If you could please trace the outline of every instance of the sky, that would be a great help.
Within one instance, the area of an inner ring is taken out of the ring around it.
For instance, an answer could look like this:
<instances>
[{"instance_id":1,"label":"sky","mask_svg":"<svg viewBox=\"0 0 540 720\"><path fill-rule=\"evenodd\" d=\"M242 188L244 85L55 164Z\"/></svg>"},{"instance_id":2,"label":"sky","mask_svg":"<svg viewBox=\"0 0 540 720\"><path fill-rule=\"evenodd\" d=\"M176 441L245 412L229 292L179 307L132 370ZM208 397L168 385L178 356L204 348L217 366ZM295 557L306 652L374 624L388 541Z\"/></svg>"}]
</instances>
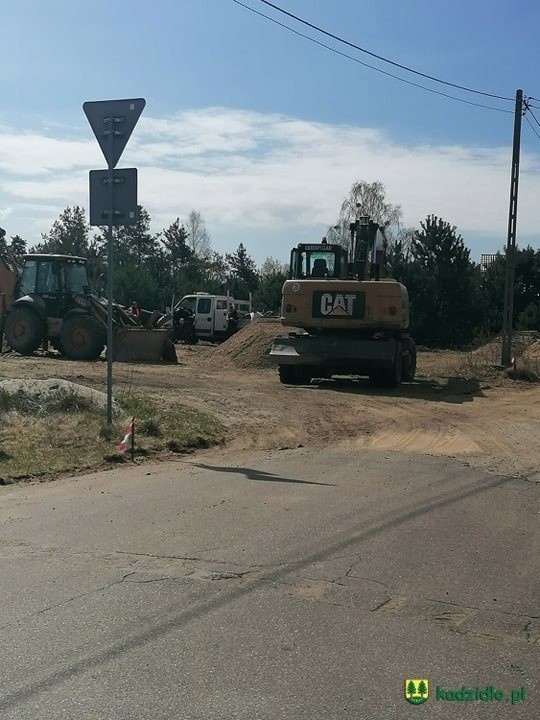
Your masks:
<instances>
[{"instance_id":1,"label":"sky","mask_svg":"<svg viewBox=\"0 0 540 720\"><path fill-rule=\"evenodd\" d=\"M510 99L502 100L460 91L393 67L310 29L257 0L241 0L247 5L358 60L345 58L295 34L229 0L51 0L2 0L2 71L0 75L0 224L10 236L20 234L31 245L39 240L65 207L78 204L88 208L88 170L107 167L81 107L84 101L144 97L147 105L117 167L139 168L139 202L150 212L155 233L196 208L204 217L214 250L231 253L241 241L258 264L270 256L286 262L291 247L300 242L317 242L336 221L341 203L355 181L383 181L389 201L402 207L404 225L414 227L432 213L457 226L475 260L481 253L502 250L506 241L515 92L520 87L531 100L535 117L540 121L540 4L535 0L385 0L277 0L278 6L356 45L437 78ZM518 215L518 245L540 247L540 127L529 112L523 120ZM497 108L493 110L469 105L390 78L357 62L363 62L455 97Z\"/></svg>"}]
</instances>

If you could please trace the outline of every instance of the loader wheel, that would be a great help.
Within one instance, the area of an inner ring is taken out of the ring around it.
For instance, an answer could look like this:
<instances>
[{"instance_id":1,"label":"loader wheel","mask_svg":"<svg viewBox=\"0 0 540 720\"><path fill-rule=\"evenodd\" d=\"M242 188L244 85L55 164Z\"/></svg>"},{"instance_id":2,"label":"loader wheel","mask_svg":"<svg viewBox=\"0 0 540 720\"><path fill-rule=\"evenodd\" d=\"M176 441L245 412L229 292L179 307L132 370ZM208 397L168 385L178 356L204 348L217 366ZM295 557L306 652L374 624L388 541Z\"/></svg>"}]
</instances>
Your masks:
<instances>
[{"instance_id":1,"label":"loader wheel","mask_svg":"<svg viewBox=\"0 0 540 720\"><path fill-rule=\"evenodd\" d=\"M403 362L402 373L402 381L407 382L412 382L415 376L417 360L416 346L413 339L408 339L407 346L407 353Z\"/></svg>"},{"instance_id":2,"label":"loader wheel","mask_svg":"<svg viewBox=\"0 0 540 720\"><path fill-rule=\"evenodd\" d=\"M43 341L44 329L44 325L40 317L31 309L27 307L16 307L8 313L5 325L5 338L11 349L23 355L29 355L36 351Z\"/></svg>"},{"instance_id":3,"label":"loader wheel","mask_svg":"<svg viewBox=\"0 0 540 720\"><path fill-rule=\"evenodd\" d=\"M104 337L104 333L100 325L94 318L84 315L76 315L66 320L63 324L60 337L60 344L69 359L86 361L91 360L96 360L101 354L105 346Z\"/></svg>"}]
</instances>

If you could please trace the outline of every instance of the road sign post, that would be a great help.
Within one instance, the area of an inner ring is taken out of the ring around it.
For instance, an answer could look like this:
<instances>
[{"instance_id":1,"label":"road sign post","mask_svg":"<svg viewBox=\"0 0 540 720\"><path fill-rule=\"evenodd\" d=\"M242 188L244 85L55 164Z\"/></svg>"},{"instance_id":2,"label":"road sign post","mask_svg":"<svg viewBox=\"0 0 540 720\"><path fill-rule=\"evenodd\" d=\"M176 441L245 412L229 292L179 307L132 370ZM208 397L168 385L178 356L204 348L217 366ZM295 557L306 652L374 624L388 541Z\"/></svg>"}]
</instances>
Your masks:
<instances>
[{"instance_id":1,"label":"road sign post","mask_svg":"<svg viewBox=\"0 0 540 720\"><path fill-rule=\"evenodd\" d=\"M113 368L113 354L114 350L113 331L113 223L114 201L114 168L109 162L108 172L109 194L109 206L107 240L107 423L110 427L112 423ZM112 132L109 137L110 153L112 158L114 138Z\"/></svg>"},{"instance_id":2,"label":"road sign post","mask_svg":"<svg viewBox=\"0 0 540 720\"><path fill-rule=\"evenodd\" d=\"M137 169L119 171L114 169L146 104L144 98L133 99L90 102L83 103L83 109L107 161L108 171L90 171L90 225L103 225L103 217L107 217L107 424L112 425L113 351L113 226L135 224L137 217Z\"/></svg>"}]
</instances>

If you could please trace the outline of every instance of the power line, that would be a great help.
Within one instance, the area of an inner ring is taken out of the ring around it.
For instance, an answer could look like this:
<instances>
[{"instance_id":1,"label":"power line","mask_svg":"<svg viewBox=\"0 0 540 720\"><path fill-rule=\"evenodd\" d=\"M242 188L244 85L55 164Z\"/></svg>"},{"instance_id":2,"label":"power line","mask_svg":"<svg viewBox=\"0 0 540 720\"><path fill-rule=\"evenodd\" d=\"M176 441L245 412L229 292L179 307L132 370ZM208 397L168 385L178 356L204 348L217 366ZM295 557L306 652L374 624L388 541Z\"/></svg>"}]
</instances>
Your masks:
<instances>
[{"instance_id":1,"label":"power line","mask_svg":"<svg viewBox=\"0 0 540 720\"><path fill-rule=\"evenodd\" d=\"M536 117L532 110L530 105L527 103L526 105L527 109L537 125L540 127L540 122Z\"/></svg>"},{"instance_id":2,"label":"power line","mask_svg":"<svg viewBox=\"0 0 540 720\"><path fill-rule=\"evenodd\" d=\"M530 120L528 116L529 115L524 115L525 119L529 125L534 134L536 135L539 140L540 140L540 134L536 129Z\"/></svg>"},{"instance_id":3,"label":"power line","mask_svg":"<svg viewBox=\"0 0 540 720\"><path fill-rule=\"evenodd\" d=\"M479 90L447 81L441 79L414 69L368 50L346 40L315 25L289 12L267 0L259 0L260 2L289 17L337 41L382 61L404 70L438 83L476 94L507 101L512 101L515 99Z\"/></svg>"},{"instance_id":4,"label":"power line","mask_svg":"<svg viewBox=\"0 0 540 720\"><path fill-rule=\"evenodd\" d=\"M361 60L353 56L338 50L310 36L300 32L281 22L245 4L239 0L231 0L236 4L257 15L287 30L296 35L309 41L338 55L396 80L446 98L469 105L499 112L513 114L512 111L471 101L448 94L398 76Z\"/></svg>"}]
</instances>

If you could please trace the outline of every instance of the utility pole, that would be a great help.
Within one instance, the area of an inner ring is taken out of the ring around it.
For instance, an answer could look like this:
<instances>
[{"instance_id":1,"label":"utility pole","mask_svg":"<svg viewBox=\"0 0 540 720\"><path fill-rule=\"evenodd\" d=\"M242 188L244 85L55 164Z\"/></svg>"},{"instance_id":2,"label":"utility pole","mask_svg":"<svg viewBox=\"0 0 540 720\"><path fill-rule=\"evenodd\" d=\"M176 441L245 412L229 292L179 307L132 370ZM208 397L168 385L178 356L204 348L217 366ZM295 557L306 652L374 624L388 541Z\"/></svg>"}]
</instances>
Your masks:
<instances>
[{"instance_id":1,"label":"utility pole","mask_svg":"<svg viewBox=\"0 0 540 720\"><path fill-rule=\"evenodd\" d=\"M513 310L515 262L516 236L519 171L521 129L523 110L523 91L519 88L516 93L513 142L508 229L506 252L506 260L503 319L501 365L507 367L511 364L512 356Z\"/></svg>"}]
</instances>

